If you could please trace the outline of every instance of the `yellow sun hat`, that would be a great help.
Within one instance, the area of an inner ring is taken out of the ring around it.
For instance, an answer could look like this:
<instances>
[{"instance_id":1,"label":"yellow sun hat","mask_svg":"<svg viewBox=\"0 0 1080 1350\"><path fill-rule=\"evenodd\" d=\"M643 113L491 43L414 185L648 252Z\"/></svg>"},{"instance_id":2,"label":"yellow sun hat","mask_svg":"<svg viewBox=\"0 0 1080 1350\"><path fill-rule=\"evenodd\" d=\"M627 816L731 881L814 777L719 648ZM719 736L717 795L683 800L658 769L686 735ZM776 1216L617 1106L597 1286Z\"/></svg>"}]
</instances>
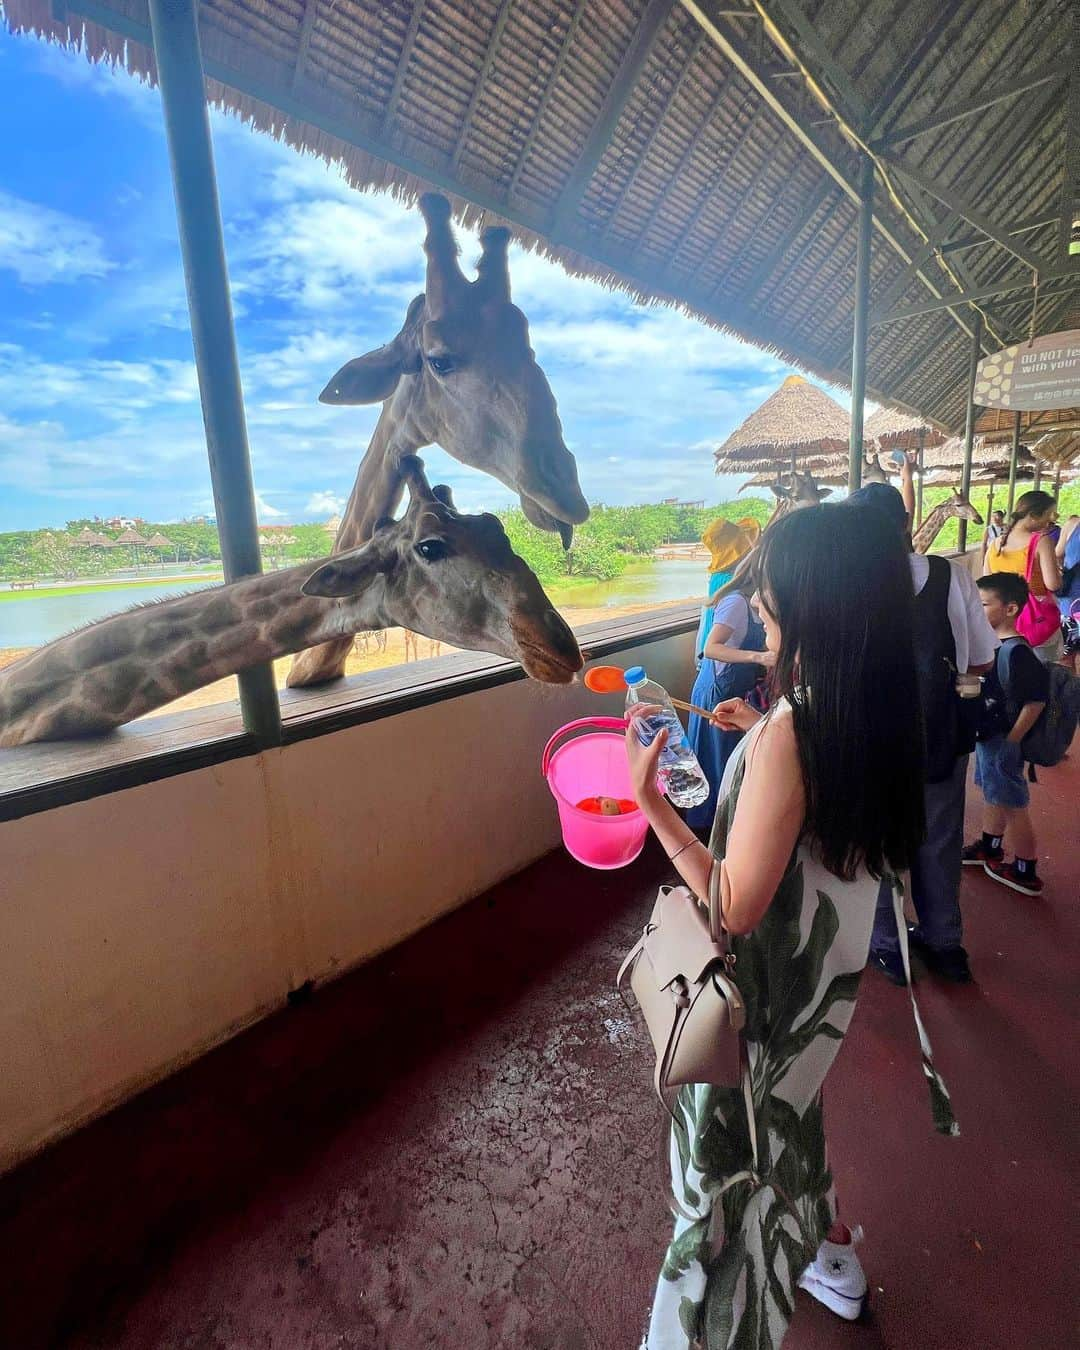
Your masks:
<instances>
[{"instance_id":1,"label":"yellow sun hat","mask_svg":"<svg viewBox=\"0 0 1080 1350\"><path fill-rule=\"evenodd\" d=\"M757 520L748 517L735 521L719 517L708 525L702 537L702 542L710 553L709 572L714 573L732 570L754 547L760 538L761 528Z\"/></svg>"}]
</instances>

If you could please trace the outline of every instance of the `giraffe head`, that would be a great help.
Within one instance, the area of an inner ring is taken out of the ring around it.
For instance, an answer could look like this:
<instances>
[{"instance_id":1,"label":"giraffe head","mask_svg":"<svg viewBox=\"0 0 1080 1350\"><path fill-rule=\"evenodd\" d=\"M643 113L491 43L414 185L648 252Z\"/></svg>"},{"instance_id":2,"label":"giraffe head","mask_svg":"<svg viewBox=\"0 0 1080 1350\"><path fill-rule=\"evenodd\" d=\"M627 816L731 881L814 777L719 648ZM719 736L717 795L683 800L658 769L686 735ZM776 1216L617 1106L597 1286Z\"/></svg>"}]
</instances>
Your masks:
<instances>
[{"instance_id":1,"label":"giraffe head","mask_svg":"<svg viewBox=\"0 0 1080 1350\"><path fill-rule=\"evenodd\" d=\"M553 392L530 347L527 318L511 301L507 257L509 231L498 226L484 230L476 280L470 282L460 269L447 198L429 193L419 202L426 224L426 291L411 302L402 329L389 344L347 363L330 379L319 399L328 404L366 404L393 400L392 406L420 434L419 444L436 442L458 460L490 474L518 493L527 518L538 527L559 533L568 548L574 525L586 520L590 511L579 487L575 460L565 443Z\"/></svg>"},{"instance_id":2,"label":"giraffe head","mask_svg":"<svg viewBox=\"0 0 1080 1350\"><path fill-rule=\"evenodd\" d=\"M984 523L982 516L969 500L965 498L960 490L953 488L951 499L947 499L945 505L948 507L948 515L980 525Z\"/></svg>"},{"instance_id":3,"label":"giraffe head","mask_svg":"<svg viewBox=\"0 0 1080 1350\"><path fill-rule=\"evenodd\" d=\"M584 663L575 638L524 561L513 552L499 519L491 514L465 515L454 509L449 488L429 486L418 458L404 457L400 464L411 498L402 519L379 521L370 543L336 556L316 569L301 588L305 595L338 599L347 605L348 598L365 594L370 604L373 587L381 587L376 600L387 626L398 626L462 648L491 651L519 662L531 677L547 683L569 683Z\"/></svg>"}]
</instances>

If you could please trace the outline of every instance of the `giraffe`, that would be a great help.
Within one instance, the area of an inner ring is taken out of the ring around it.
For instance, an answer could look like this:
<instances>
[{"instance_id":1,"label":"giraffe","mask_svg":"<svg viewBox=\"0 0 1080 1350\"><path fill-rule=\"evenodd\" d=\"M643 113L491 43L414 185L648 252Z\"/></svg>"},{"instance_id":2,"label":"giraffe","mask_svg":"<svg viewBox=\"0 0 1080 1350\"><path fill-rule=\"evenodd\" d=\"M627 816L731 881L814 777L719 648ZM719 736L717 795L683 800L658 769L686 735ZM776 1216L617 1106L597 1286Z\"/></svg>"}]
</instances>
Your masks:
<instances>
[{"instance_id":1,"label":"giraffe","mask_svg":"<svg viewBox=\"0 0 1080 1350\"><path fill-rule=\"evenodd\" d=\"M759 538L758 542L739 562L731 578L716 591L710 603L714 603L725 596L742 587L756 560L756 553L767 530L778 520L795 510L817 505L830 494L830 489L818 486L811 473L794 470L783 474L778 474L776 483L769 485L776 500L776 505Z\"/></svg>"},{"instance_id":2,"label":"giraffe","mask_svg":"<svg viewBox=\"0 0 1080 1350\"><path fill-rule=\"evenodd\" d=\"M956 517L980 525L984 523L981 515L973 505L954 488L952 496L932 509L926 516L912 536L912 547L914 552L921 554L928 553L934 540L948 519Z\"/></svg>"},{"instance_id":3,"label":"giraffe","mask_svg":"<svg viewBox=\"0 0 1080 1350\"><path fill-rule=\"evenodd\" d=\"M382 403L382 409L337 533L333 552L355 548L367 541L376 520L393 515L402 490L398 460L435 441L457 460L489 473L517 492L526 517L536 526L559 533L565 547L571 546L573 526L588 518L589 509L579 487L575 459L565 444L554 396L529 344L527 319L511 301L507 257L509 230L496 226L483 231L476 281L468 282L459 265L447 198L425 193L418 203L426 224L426 290L410 303L402 329L389 344L347 363L329 380L319 399L334 406ZM343 639L307 650L295 659L287 681L291 687L323 682L341 676L350 645Z\"/></svg>"},{"instance_id":4,"label":"giraffe","mask_svg":"<svg viewBox=\"0 0 1080 1350\"><path fill-rule=\"evenodd\" d=\"M411 502L401 520L380 522L365 545L322 560L170 599L115 615L60 638L0 672L0 747L105 732L226 675L330 639L352 642L354 633L401 626L459 647L489 651L519 661L529 676L546 683L569 684L583 663L575 638L526 564L513 551L496 516L458 514L447 487L429 487L420 460L405 456L397 466L406 481Z\"/></svg>"}]
</instances>

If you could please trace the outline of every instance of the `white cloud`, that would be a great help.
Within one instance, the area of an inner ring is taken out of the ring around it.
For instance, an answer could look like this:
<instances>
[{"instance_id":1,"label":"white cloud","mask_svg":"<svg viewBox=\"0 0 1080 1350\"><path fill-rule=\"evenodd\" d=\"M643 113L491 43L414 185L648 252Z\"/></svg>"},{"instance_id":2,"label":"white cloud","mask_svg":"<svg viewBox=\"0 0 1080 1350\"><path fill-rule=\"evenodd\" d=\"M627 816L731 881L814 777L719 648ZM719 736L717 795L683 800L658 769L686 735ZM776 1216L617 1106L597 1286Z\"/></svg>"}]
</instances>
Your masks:
<instances>
[{"instance_id":1,"label":"white cloud","mask_svg":"<svg viewBox=\"0 0 1080 1350\"><path fill-rule=\"evenodd\" d=\"M323 516L340 515L344 510L347 500L342 496L328 490L312 493L303 509L306 515Z\"/></svg>"},{"instance_id":2,"label":"white cloud","mask_svg":"<svg viewBox=\"0 0 1080 1350\"><path fill-rule=\"evenodd\" d=\"M0 269L11 269L23 284L35 286L51 283L69 283L82 279L104 277L114 266L106 257L103 241L92 226L60 211L0 191Z\"/></svg>"},{"instance_id":3,"label":"white cloud","mask_svg":"<svg viewBox=\"0 0 1080 1350\"><path fill-rule=\"evenodd\" d=\"M259 521L282 517L287 513L268 504L265 500L258 492L254 494L256 513Z\"/></svg>"}]
</instances>

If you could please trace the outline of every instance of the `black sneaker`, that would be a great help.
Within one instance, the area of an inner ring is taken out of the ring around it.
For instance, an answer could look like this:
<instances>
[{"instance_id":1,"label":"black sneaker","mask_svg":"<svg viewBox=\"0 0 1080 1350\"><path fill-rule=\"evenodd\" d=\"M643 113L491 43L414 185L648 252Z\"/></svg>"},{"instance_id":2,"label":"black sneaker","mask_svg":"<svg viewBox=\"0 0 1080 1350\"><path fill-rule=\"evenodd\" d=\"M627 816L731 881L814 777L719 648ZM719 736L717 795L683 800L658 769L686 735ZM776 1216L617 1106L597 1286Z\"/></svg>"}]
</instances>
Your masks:
<instances>
[{"instance_id":1,"label":"black sneaker","mask_svg":"<svg viewBox=\"0 0 1080 1350\"><path fill-rule=\"evenodd\" d=\"M968 983L973 980L966 951L961 944L938 949L929 946L923 938L916 924L908 924L909 945L920 957L930 972L950 981L958 983Z\"/></svg>"},{"instance_id":2,"label":"black sneaker","mask_svg":"<svg viewBox=\"0 0 1080 1350\"><path fill-rule=\"evenodd\" d=\"M907 986L907 981L900 952L871 948L868 959L868 965L879 971L896 986L903 987Z\"/></svg>"},{"instance_id":3,"label":"black sneaker","mask_svg":"<svg viewBox=\"0 0 1080 1350\"><path fill-rule=\"evenodd\" d=\"M995 850L988 848L981 839L965 846L962 851L962 866L983 866L988 862L1002 861L1004 855L1002 847Z\"/></svg>"}]
</instances>

